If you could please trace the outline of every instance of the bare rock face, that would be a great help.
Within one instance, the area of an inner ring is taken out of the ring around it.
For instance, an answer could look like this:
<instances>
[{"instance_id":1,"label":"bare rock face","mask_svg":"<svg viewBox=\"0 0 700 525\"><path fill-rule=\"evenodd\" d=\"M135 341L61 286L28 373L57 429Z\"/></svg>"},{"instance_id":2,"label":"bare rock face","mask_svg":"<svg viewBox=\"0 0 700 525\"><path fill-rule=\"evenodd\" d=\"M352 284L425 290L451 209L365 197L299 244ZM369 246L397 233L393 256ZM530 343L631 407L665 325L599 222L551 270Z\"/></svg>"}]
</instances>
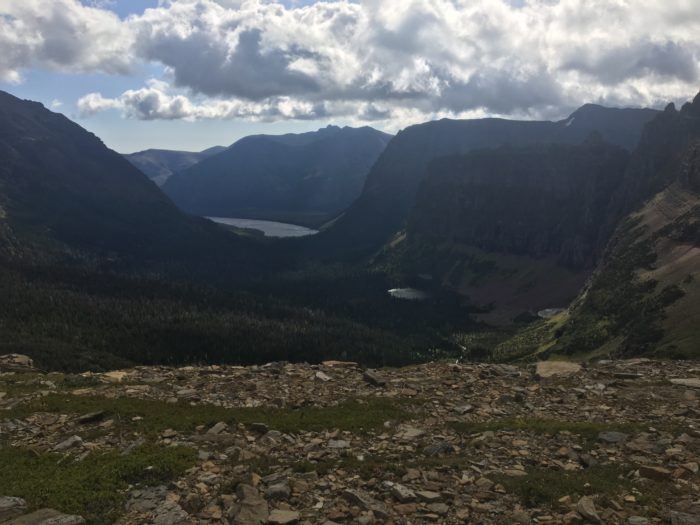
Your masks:
<instances>
[{"instance_id":1,"label":"bare rock face","mask_svg":"<svg viewBox=\"0 0 700 525\"><path fill-rule=\"evenodd\" d=\"M543 379L550 378L554 376L569 376L580 372L582 368L580 364L571 362L561 361L542 361L537 363L536 368L536 374L538 378Z\"/></svg>"}]
</instances>

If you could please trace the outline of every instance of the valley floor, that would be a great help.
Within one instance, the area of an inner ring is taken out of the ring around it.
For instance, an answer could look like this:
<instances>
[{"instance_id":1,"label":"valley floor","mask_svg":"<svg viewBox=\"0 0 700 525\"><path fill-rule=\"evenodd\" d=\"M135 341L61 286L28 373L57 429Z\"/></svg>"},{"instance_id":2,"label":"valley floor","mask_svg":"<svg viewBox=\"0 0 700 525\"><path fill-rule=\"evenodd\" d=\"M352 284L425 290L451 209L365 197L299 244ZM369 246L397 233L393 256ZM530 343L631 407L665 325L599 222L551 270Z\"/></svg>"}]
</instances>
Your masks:
<instances>
[{"instance_id":1,"label":"valley floor","mask_svg":"<svg viewBox=\"0 0 700 525\"><path fill-rule=\"evenodd\" d=\"M263 366L141 367L99 374L45 374L20 364L0 375L0 496L21 497L25 503L0 497L1 503L21 514L47 507L82 516L90 523L305 524L359 523L453 523L498 524L526 523L687 524L700 522L698 463L700 459L700 370L695 363L639 360L602 362L583 368L575 364L525 366L433 363L403 368L365 371L352 362L327 362L321 365L274 363Z\"/></svg>"}]
</instances>

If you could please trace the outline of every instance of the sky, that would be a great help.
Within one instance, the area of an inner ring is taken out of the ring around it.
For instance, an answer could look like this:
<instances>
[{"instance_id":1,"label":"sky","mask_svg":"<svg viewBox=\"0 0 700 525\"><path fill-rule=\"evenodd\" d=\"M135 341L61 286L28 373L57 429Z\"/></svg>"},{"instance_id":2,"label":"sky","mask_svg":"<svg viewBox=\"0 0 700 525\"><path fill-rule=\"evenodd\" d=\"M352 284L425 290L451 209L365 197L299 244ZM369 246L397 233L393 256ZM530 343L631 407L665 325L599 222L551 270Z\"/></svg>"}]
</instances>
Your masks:
<instances>
[{"instance_id":1,"label":"sky","mask_svg":"<svg viewBox=\"0 0 700 525\"><path fill-rule=\"evenodd\" d=\"M228 145L246 134L303 132L329 125L369 125L392 133L415 123L441 118L475 118L489 116L529 119L561 119L585 102L620 107L659 107L692 99L700 87L700 0L45 0L0 0L0 88L20 97L40 101L98 135L109 147L125 153L154 147L197 151L214 145Z\"/></svg>"}]
</instances>

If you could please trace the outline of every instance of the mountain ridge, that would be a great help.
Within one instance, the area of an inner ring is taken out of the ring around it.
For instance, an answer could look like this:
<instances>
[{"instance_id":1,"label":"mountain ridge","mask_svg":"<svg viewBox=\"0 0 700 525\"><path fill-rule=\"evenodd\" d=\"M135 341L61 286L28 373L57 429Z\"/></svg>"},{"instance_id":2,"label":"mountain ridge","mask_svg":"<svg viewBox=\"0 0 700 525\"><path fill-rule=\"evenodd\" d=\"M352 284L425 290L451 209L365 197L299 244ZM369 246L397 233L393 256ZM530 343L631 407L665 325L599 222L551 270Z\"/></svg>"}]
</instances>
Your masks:
<instances>
[{"instance_id":1,"label":"mountain ridge","mask_svg":"<svg viewBox=\"0 0 700 525\"><path fill-rule=\"evenodd\" d=\"M402 229L415 200L415 196L425 176L428 164L435 157L465 153L473 149L497 147L508 144L515 146L550 142L577 143L585 139L591 132L596 131L613 144L632 149L641 133L643 125L654 117L659 111L648 109L619 109L588 105L571 114L576 117L558 121L520 121L497 119L454 120L446 119L419 124L402 130L390 142L369 173L362 194L334 225L317 239L310 240L309 250L337 252L342 255L370 253L378 248L395 232Z\"/></svg>"},{"instance_id":2,"label":"mountain ridge","mask_svg":"<svg viewBox=\"0 0 700 525\"><path fill-rule=\"evenodd\" d=\"M253 135L240 139L224 151L176 174L167 181L163 189L181 209L196 215L270 219L319 226L345 209L360 192L366 175L375 159L384 148L390 136L368 127L358 128L328 126L317 131L299 134L273 135Z\"/></svg>"},{"instance_id":3,"label":"mountain ridge","mask_svg":"<svg viewBox=\"0 0 700 525\"><path fill-rule=\"evenodd\" d=\"M23 100L0 91L0 156L5 160L0 169L0 200L3 210L6 237L15 239L23 250L32 252L33 256L66 257L100 260L100 264L133 264L145 268L152 264L156 267L178 266L190 264L207 266L206 259L217 260L230 256L230 263L256 257L257 248L244 240L231 235L210 222L185 215L140 171L119 154L107 148L100 139L59 113L52 112L39 103ZM190 262L177 259L182 253L181 245L191 244Z\"/></svg>"},{"instance_id":4,"label":"mountain ridge","mask_svg":"<svg viewBox=\"0 0 700 525\"><path fill-rule=\"evenodd\" d=\"M226 148L222 146L214 146L198 152L152 148L128 154L122 154L125 158L144 173L159 186L162 186L174 173L187 168L197 163L206 158L224 151Z\"/></svg>"}]
</instances>

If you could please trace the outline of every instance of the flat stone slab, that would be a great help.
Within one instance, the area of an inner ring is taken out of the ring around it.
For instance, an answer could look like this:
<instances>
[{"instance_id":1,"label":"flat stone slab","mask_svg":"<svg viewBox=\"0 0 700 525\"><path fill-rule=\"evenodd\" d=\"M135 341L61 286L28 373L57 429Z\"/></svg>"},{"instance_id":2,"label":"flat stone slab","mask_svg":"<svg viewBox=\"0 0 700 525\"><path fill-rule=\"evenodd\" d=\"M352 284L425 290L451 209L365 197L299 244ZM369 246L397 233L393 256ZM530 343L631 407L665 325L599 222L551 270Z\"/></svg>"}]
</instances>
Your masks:
<instances>
[{"instance_id":1,"label":"flat stone slab","mask_svg":"<svg viewBox=\"0 0 700 525\"><path fill-rule=\"evenodd\" d=\"M298 512L285 510L274 510L270 513L269 520L269 525L289 525L294 524L298 522L300 518L300 514Z\"/></svg>"},{"instance_id":2,"label":"flat stone slab","mask_svg":"<svg viewBox=\"0 0 700 525\"><path fill-rule=\"evenodd\" d=\"M113 371L102 374L102 378L109 383L121 383L128 375L128 373L124 371Z\"/></svg>"},{"instance_id":3,"label":"flat stone slab","mask_svg":"<svg viewBox=\"0 0 700 525\"><path fill-rule=\"evenodd\" d=\"M607 431L601 432L598 436L599 440L608 443L612 444L624 442L628 440L628 435L624 433L615 431Z\"/></svg>"},{"instance_id":4,"label":"flat stone slab","mask_svg":"<svg viewBox=\"0 0 700 525\"><path fill-rule=\"evenodd\" d=\"M670 380L670 382L675 385L683 386L691 388L700 388L700 378L675 378Z\"/></svg>"},{"instance_id":5,"label":"flat stone slab","mask_svg":"<svg viewBox=\"0 0 700 525\"><path fill-rule=\"evenodd\" d=\"M580 372L582 368L580 364L566 361L542 361L537 363L536 368L536 375L540 378L548 378L556 376L569 376Z\"/></svg>"}]
</instances>

